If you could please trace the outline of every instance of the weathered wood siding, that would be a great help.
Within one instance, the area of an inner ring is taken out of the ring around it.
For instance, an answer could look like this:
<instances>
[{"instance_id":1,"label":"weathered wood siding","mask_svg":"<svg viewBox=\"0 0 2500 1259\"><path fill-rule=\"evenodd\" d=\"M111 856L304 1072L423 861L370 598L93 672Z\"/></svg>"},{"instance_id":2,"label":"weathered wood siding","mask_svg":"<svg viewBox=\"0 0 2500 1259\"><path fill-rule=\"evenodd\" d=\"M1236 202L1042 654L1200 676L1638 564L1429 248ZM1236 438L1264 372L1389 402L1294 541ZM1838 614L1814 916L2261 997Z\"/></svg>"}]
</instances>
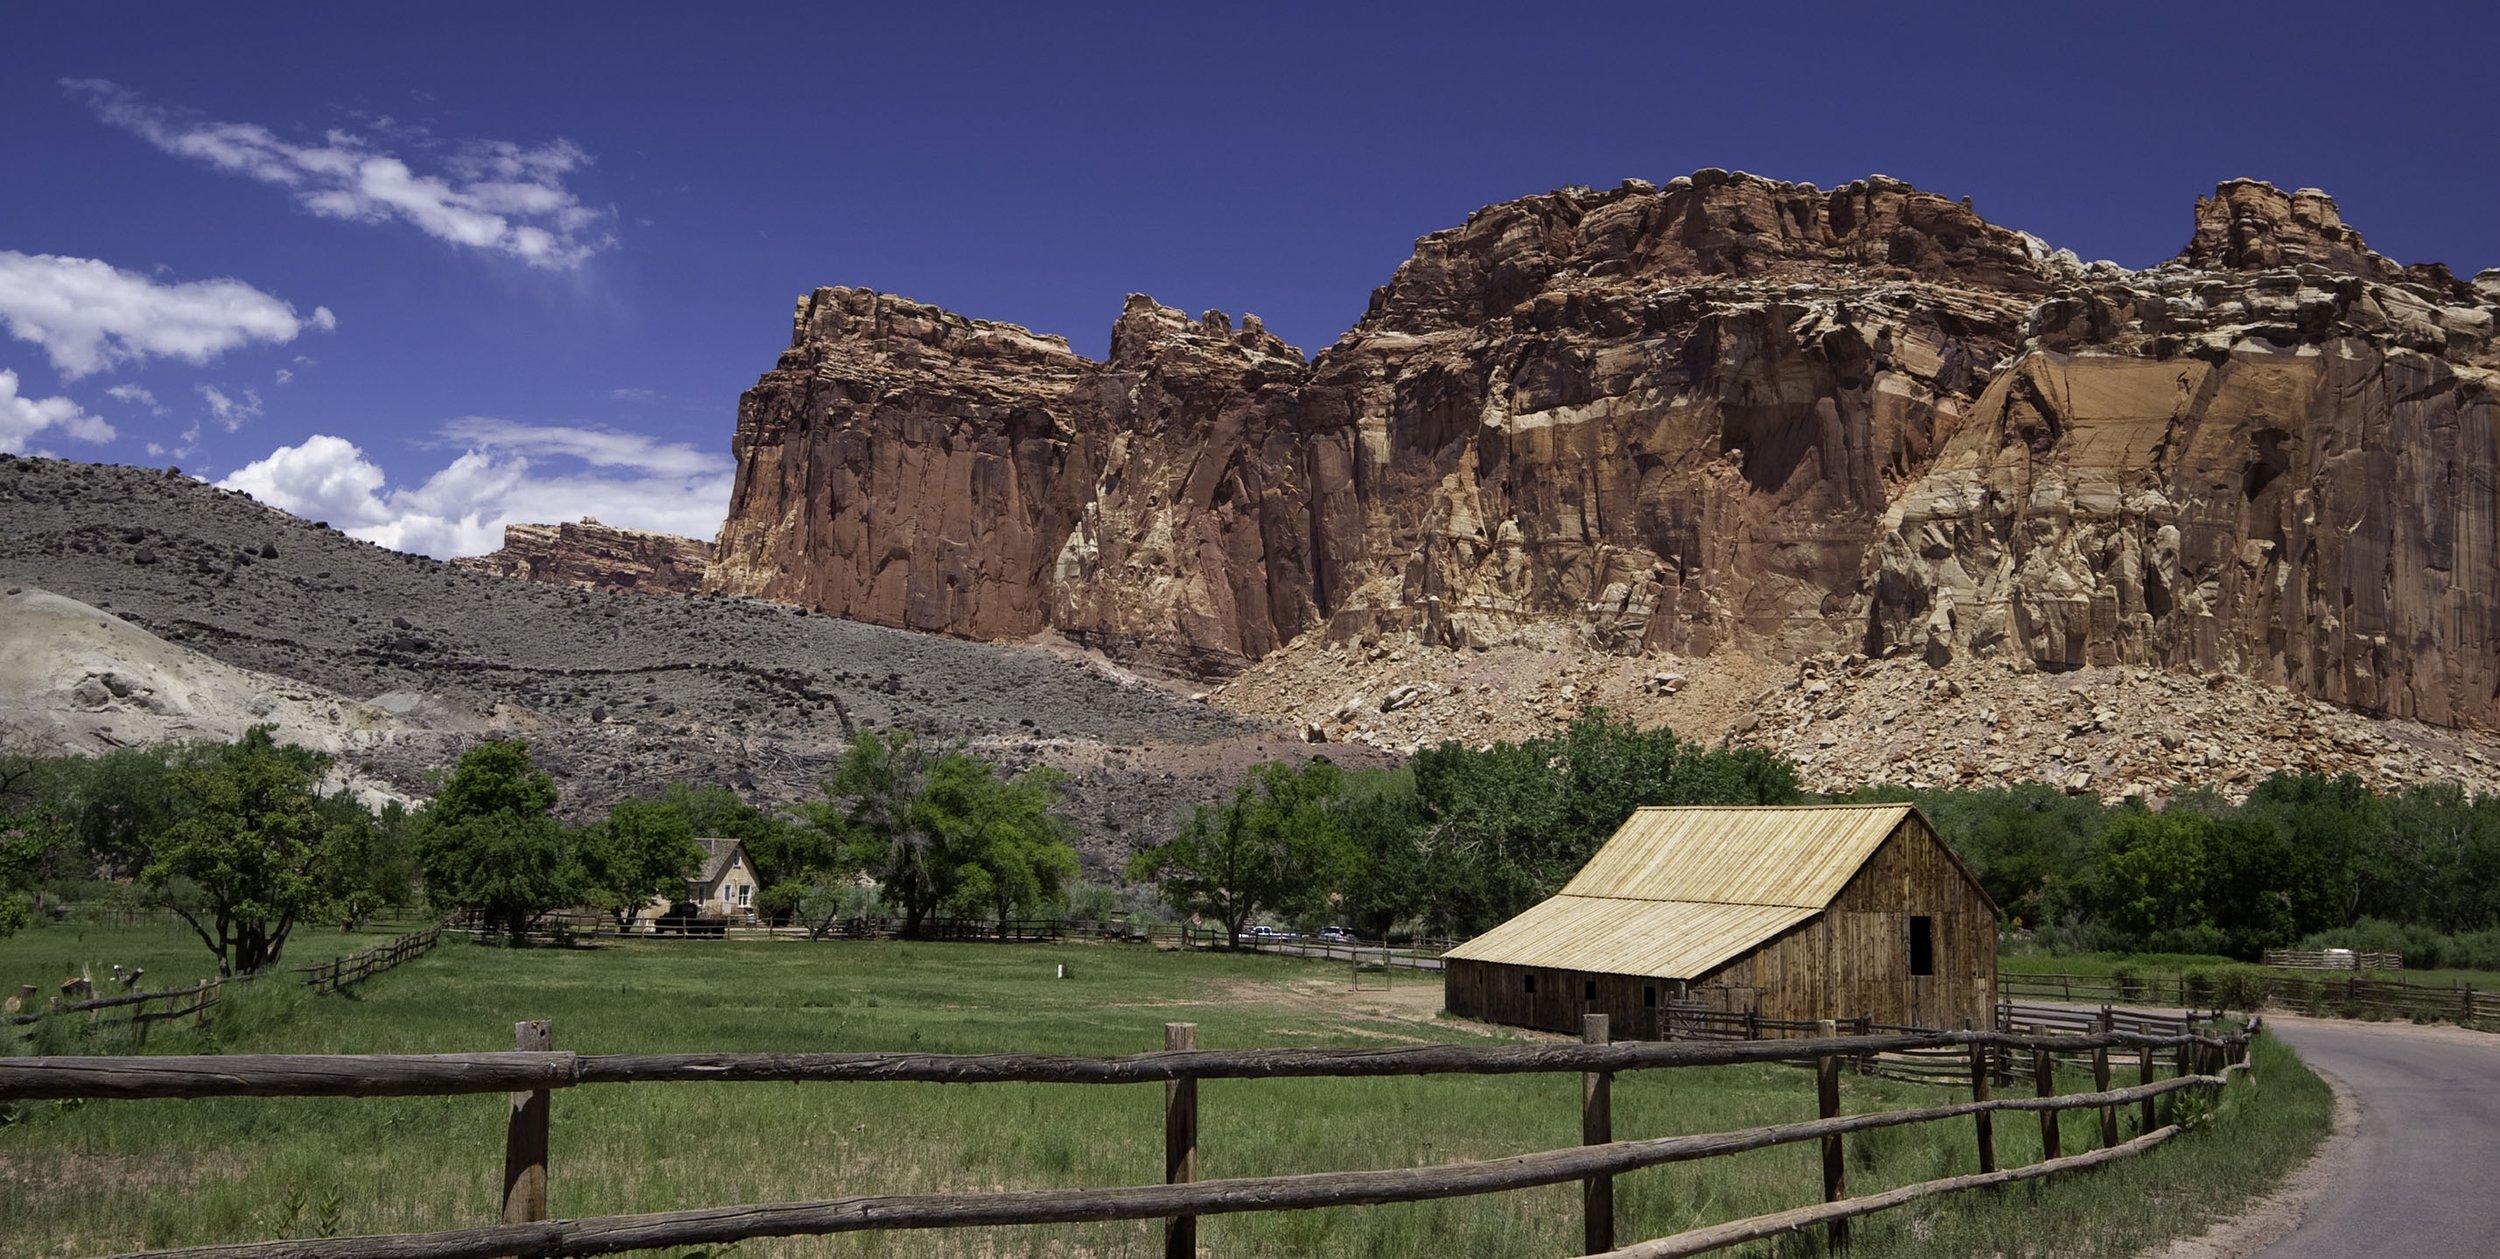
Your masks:
<instances>
[{"instance_id":1,"label":"weathered wood siding","mask_svg":"<svg viewBox=\"0 0 2500 1259\"><path fill-rule=\"evenodd\" d=\"M1808 1020L1869 1015L1878 1023L1945 1028L1987 1025L1993 1009L1997 936L1995 910L1934 833L1913 814L1878 847L1825 911L1689 983L1690 994L1714 1010L1757 1011L1765 1019ZM1619 1040L1655 1036L1659 1010L1686 986L1673 979L1510 966L1453 958L1445 968L1445 1000L1451 1014L1560 1032L1577 1032L1586 1013L1606 1013ZM1911 975L1911 921L1915 916L1931 919L1932 975Z\"/></svg>"},{"instance_id":2,"label":"weathered wood siding","mask_svg":"<svg viewBox=\"0 0 2500 1259\"><path fill-rule=\"evenodd\" d=\"M1762 1017L1800 1020L1868 1015L1880 1023L1932 1027L1985 1026L1993 1007L1997 935L1994 909L1934 834L1914 815L1887 838L1824 912L1695 981L1694 990L1710 1007L1731 1010L1758 1009ZM1923 916L1932 920L1933 974L1911 975L1910 920Z\"/></svg>"}]
</instances>

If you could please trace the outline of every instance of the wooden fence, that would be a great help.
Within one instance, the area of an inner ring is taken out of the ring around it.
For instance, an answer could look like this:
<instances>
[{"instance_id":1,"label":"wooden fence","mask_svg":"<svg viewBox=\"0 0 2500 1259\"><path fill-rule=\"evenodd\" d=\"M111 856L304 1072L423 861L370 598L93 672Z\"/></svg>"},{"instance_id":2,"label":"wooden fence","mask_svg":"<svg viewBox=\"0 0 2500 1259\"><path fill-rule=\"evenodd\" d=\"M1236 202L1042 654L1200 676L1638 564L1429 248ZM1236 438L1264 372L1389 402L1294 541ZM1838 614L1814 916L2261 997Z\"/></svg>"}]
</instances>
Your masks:
<instances>
[{"instance_id":1,"label":"wooden fence","mask_svg":"<svg viewBox=\"0 0 2500 1259\"><path fill-rule=\"evenodd\" d=\"M2105 975L1999 973L1998 990L2002 997L2090 1003L2152 1003L2183 1008L2253 1010L2269 1005L2319 1017L2441 1020L2469 1026L2500 1020L2500 993L2461 983L2439 986L2363 978L2315 978L2270 974L2250 968L2239 968L2213 976L2168 976L2120 979Z\"/></svg>"},{"instance_id":2,"label":"wooden fence","mask_svg":"<svg viewBox=\"0 0 2500 1259\"><path fill-rule=\"evenodd\" d=\"M153 1024L188 1017L196 1027L205 1023L209 1010L223 1001L227 985L254 982L258 975L204 979L193 986L144 992L131 992L72 1002L54 999L44 1008L9 1015L0 1020L12 1025L24 1025L60 1015L86 1013L92 1022L107 1021L104 1011L118 1011L109 1021L128 1023L143 1040ZM359 953L309 967L295 968L315 994L336 992L426 953L438 942L440 927L428 927ZM21 988L20 1001L24 1002L31 988Z\"/></svg>"},{"instance_id":3,"label":"wooden fence","mask_svg":"<svg viewBox=\"0 0 2500 1259\"><path fill-rule=\"evenodd\" d=\"M425 954L438 942L442 928L435 926L403 936L386 944L352 955L336 958L313 967L297 968L297 972L306 975L307 983L316 995L342 990Z\"/></svg>"},{"instance_id":4,"label":"wooden fence","mask_svg":"<svg viewBox=\"0 0 2500 1259\"><path fill-rule=\"evenodd\" d=\"M2356 952L2349 950L2264 950L2262 964L2269 967L2298 969L2371 970L2393 971L2403 969L2402 954L2381 952Z\"/></svg>"},{"instance_id":5,"label":"wooden fence","mask_svg":"<svg viewBox=\"0 0 2500 1259\"><path fill-rule=\"evenodd\" d=\"M1167 1024L1164 1051L1110 1059L1004 1054L580 1054L554 1051L545 1021L519 1023L512 1053L360 1056L264 1055L0 1059L0 1099L378 1096L508 1093L502 1223L421 1234L263 1242L144 1252L155 1259L439 1259L579 1255L856 1231L1162 1219L1169 1259L1194 1257L1198 1216L1419 1201L1580 1182L1586 1253L1645 1259L1695 1254L1821 1224L1842 1241L1846 1220L1935 1194L2078 1170L2139 1153L2177 1134L2176 1126L2156 1127L2156 1099L2186 1088L2217 1089L2245 1065L2254 1022L2219 1036L2150 1037L2110 1030L2083 1036L2012 1035L1988 1030L1839 1037L1828 1023L1807 1039L1737 1043L1610 1041L1604 1016L1590 1016L1582 1043L1337 1049L1199 1050L1195 1024ZM1108 1188L869 1196L575 1219L549 1219L551 1092L586 1085L719 1081L1157 1084L1165 1086L1165 1184ZM1197 1181L1197 1085L1200 1080L1574 1072L1581 1075L1582 1145L1503 1158L1428 1166ZM1613 1176L1643 1168L1809 1141L1821 1143L1823 1202L1616 1248ZM1618 1140L1612 1131L1611 1080L1620 1071L1791 1060L1814 1063L1819 1118L1718 1133ZM1850 1133L1969 1117L1981 1171L1853 1198L1847 1193L1843 1142ZM1841 1114L1837 1074L1847 1060L1917 1050L1959 1050L1971 1100L1909 1110ZM2035 1112L2041 1125L2043 1161L2000 1170L1992 1123L1998 1112ZM2087 1054L2095 1067L2092 1092L2057 1095L2051 1054ZM2058 1126L2061 1111L2097 1111L2097 1149L2067 1156ZM2034 1095L1992 1097L1999 1063L2030 1055ZM2135 1049L2142 1065L2137 1085L2110 1088L2111 1049ZM2138 1136L2121 1141L2118 1109L2141 1106ZM2154 1051L2176 1049L2177 1075L2155 1079Z\"/></svg>"}]
</instances>

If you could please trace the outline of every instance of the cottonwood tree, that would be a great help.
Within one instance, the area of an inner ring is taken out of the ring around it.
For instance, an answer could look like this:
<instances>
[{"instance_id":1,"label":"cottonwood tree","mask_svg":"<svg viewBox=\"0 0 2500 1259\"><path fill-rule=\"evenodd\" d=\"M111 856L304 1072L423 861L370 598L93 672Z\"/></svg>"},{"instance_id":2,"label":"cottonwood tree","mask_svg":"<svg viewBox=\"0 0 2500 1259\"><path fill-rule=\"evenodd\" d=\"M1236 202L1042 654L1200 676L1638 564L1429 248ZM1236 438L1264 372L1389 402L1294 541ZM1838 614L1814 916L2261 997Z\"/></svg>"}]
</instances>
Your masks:
<instances>
[{"instance_id":1,"label":"cottonwood tree","mask_svg":"<svg viewBox=\"0 0 2500 1259\"><path fill-rule=\"evenodd\" d=\"M430 897L441 906L473 912L506 932L513 944L522 943L531 924L547 911L582 899L579 868L568 859L566 836L551 814L558 797L552 778L533 764L525 742L495 740L478 743L463 754L433 801L417 818L418 853Z\"/></svg>"},{"instance_id":2,"label":"cottonwood tree","mask_svg":"<svg viewBox=\"0 0 2500 1259\"><path fill-rule=\"evenodd\" d=\"M812 824L838 848L842 866L869 874L904 917L904 934L917 935L930 914L950 903L974 903L1010 918L1015 908L1045 901L1076 868L1075 854L1065 841L1062 823L1048 812L1057 801L1057 775L1042 769L1002 781L997 767L960 749L934 751L903 732L865 732L856 738L823 788L828 799L805 810Z\"/></svg>"},{"instance_id":3,"label":"cottonwood tree","mask_svg":"<svg viewBox=\"0 0 2500 1259\"><path fill-rule=\"evenodd\" d=\"M251 974L277 962L294 927L306 916L329 908L362 886L374 829L372 816L343 792L326 797L320 788L331 758L315 751L277 742L271 726L255 726L233 745L196 744L177 755L166 785L172 804L170 820L141 837L146 857L138 877L154 899L180 915L217 957L221 974Z\"/></svg>"},{"instance_id":4,"label":"cottonwood tree","mask_svg":"<svg viewBox=\"0 0 2500 1259\"><path fill-rule=\"evenodd\" d=\"M604 821L579 829L570 836L586 902L617 916L620 926L630 921L636 911L659 896L682 896L686 880L700 869L704 856L693 821L682 811L663 801L630 799L618 802Z\"/></svg>"},{"instance_id":5,"label":"cottonwood tree","mask_svg":"<svg viewBox=\"0 0 2500 1259\"><path fill-rule=\"evenodd\" d=\"M1013 916L1053 901L1080 870L1077 855L1067 840L1067 822L1050 811L1058 801L1063 774L1043 766L1005 779L987 762L959 754L943 757L932 766L924 804L945 854L956 863L949 903L963 910L994 915L1003 938Z\"/></svg>"},{"instance_id":6,"label":"cottonwood tree","mask_svg":"<svg viewBox=\"0 0 2500 1259\"><path fill-rule=\"evenodd\" d=\"M1199 805L1172 840L1137 853L1127 870L1132 879L1154 882L1174 908L1218 919L1235 949L1248 922L1260 913L1298 914L1317 910L1358 871L1362 857L1331 809L1342 787L1342 773L1333 763L1317 758L1298 768L1280 761L1251 766L1247 780L1222 803Z\"/></svg>"}]
</instances>

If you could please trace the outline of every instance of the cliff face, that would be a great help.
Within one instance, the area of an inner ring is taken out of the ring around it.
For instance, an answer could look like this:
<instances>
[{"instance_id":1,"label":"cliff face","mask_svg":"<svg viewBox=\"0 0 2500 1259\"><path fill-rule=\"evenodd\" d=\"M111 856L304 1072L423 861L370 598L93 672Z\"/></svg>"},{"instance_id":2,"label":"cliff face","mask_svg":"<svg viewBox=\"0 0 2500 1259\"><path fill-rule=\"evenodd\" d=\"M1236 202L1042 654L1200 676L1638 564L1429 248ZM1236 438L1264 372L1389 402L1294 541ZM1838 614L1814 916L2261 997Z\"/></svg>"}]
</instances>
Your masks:
<instances>
[{"instance_id":1,"label":"cliff face","mask_svg":"<svg viewBox=\"0 0 2500 1259\"><path fill-rule=\"evenodd\" d=\"M453 559L451 565L519 580L591 590L626 591L661 594L692 594L700 591L712 549L709 543L672 535L612 527L587 518L577 523L506 525L503 547L486 555Z\"/></svg>"},{"instance_id":2,"label":"cliff face","mask_svg":"<svg viewBox=\"0 0 2500 1259\"><path fill-rule=\"evenodd\" d=\"M1204 675L1230 672L1304 633L1482 646L1563 620L1593 649L2004 656L2049 669L2120 662L2239 672L2363 708L2479 725L2494 718L2495 522L2493 275L2471 284L2372 254L2324 196L2235 181L2198 206L2192 240L2178 261L2142 272L2080 263L1950 201L1880 177L1829 191L1709 170L1665 185L1559 192L1493 207L1421 242L1353 329L1310 363L1256 325L1129 300L1102 364L1053 339L854 289L821 289L801 303L790 351L740 403L737 488L707 586L912 628L999 639L1053 630L1121 656Z\"/></svg>"}]
</instances>

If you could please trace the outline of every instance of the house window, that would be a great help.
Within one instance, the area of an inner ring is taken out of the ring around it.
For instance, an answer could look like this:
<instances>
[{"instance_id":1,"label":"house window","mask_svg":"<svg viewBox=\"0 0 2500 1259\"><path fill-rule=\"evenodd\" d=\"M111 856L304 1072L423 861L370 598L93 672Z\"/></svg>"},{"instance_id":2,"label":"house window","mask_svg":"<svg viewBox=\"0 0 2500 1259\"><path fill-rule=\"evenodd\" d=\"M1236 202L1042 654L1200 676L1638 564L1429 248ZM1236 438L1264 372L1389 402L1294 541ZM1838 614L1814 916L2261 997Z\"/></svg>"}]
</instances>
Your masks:
<instances>
[{"instance_id":1,"label":"house window","mask_svg":"<svg viewBox=\"0 0 2500 1259\"><path fill-rule=\"evenodd\" d=\"M1597 997L1597 983L1593 980L1584 980L1583 989L1583 996L1585 1001L1594 1001Z\"/></svg>"},{"instance_id":2,"label":"house window","mask_svg":"<svg viewBox=\"0 0 2500 1259\"><path fill-rule=\"evenodd\" d=\"M1536 976L1532 973L1524 973L1523 978L1523 992L1532 996L1536 991Z\"/></svg>"},{"instance_id":3,"label":"house window","mask_svg":"<svg viewBox=\"0 0 2500 1259\"><path fill-rule=\"evenodd\" d=\"M1909 919L1908 947L1909 953L1909 973L1914 976L1930 976L1934 974L1933 918L1926 916L1914 916Z\"/></svg>"},{"instance_id":4,"label":"house window","mask_svg":"<svg viewBox=\"0 0 2500 1259\"><path fill-rule=\"evenodd\" d=\"M1657 989L1655 985L1644 985L1644 1008L1653 1008L1657 1007Z\"/></svg>"},{"instance_id":5,"label":"house window","mask_svg":"<svg viewBox=\"0 0 2500 1259\"><path fill-rule=\"evenodd\" d=\"M742 907L751 906L753 889L751 884L741 884L738 888L738 904Z\"/></svg>"}]
</instances>

